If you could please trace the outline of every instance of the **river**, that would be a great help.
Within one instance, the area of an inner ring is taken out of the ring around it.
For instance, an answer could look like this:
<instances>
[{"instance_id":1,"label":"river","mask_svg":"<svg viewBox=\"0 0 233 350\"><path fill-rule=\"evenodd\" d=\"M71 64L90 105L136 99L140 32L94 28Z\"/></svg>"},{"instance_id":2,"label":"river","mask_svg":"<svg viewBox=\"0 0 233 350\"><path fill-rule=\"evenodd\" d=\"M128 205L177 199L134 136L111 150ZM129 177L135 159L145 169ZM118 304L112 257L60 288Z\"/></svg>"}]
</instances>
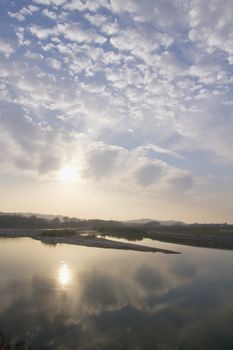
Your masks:
<instances>
[{"instance_id":1,"label":"river","mask_svg":"<svg viewBox=\"0 0 233 350\"><path fill-rule=\"evenodd\" d=\"M199 248L144 240L139 243L182 252L180 255L169 255L158 253L147 253L64 245L47 245L29 238L0 238L0 328L13 341L22 340L34 348L52 349L99 350L129 349L136 350L210 350L233 349L233 276L232 272L233 262L233 251L228 251Z\"/></svg>"}]
</instances>

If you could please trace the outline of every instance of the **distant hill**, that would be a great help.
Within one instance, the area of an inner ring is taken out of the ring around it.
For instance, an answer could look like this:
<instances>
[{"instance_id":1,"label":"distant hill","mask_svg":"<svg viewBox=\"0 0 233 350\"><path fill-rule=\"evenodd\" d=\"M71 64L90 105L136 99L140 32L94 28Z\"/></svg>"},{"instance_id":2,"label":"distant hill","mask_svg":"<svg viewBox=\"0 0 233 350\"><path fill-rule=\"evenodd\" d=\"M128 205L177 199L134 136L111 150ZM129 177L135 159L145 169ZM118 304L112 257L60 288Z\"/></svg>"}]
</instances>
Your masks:
<instances>
[{"instance_id":1,"label":"distant hill","mask_svg":"<svg viewBox=\"0 0 233 350\"><path fill-rule=\"evenodd\" d=\"M170 232L183 232L191 229L195 231L199 230L222 229L226 230L232 229L233 225L228 225L227 223L221 224L220 223L216 224L212 223L206 224L186 224L181 221L170 220L166 221L159 221L148 219L143 219L123 221L95 219L80 219L73 217L50 215L30 212L28 213L6 213L0 212L0 229L10 229L15 228L20 229L29 229L36 228L40 229L47 228L74 228L80 230L96 230L103 232L118 234L126 233L131 235L131 239L135 233L138 237L139 232L142 238L145 232L153 231L164 231L168 230Z\"/></svg>"},{"instance_id":2,"label":"distant hill","mask_svg":"<svg viewBox=\"0 0 233 350\"><path fill-rule=\"evenodd\" d=\"M150 219L136 219L134 220L128 220L124 221L124 223L129 224L146 224L155 220Z\"/></svg>"},{"instance_id":3,"label":"distant hill","mask_svg":"<svg viewBox=\"0 0 233 350\"><path fill-rule=\"evenodd\" d=\"M160 221L162 220L143 219L137 219L135 220L131 220L123 221L127 224L145 224L153 222L158 222L162 225L167 226L186 225L187 224L181 221L169 220L168 221L164 220Z\"/></svg>"},{"instance_id":4,"label":"distant hill","mask_svg":"<svg viewBox=\"0 0 233 350\"><path fill-rule=\"evenodd\" d=\"M162 225L169 226L177 226L175 225L179 226L181 226L188 225L186 223L181 221L170 220L168 221L160 221L161 226Z\"/></svg>"},{"instance_id":5,"label":"distant hill","mask_svg":"<svg viewBox=\"0 0 233 350\"><path fill-rule=\"evenodd\" d=\"M63 219L64 215L59 215L45 214L30 212L0 212L0 216L7 215L20 215L24 217L28 217L35 216L39 218L47 219L48 220L52 220L57 217L60 217L58 218Z\"/></svg>"},{"instance_id":6,"label":"distant hill","mask_svg":"<svg viewBox=\"0 0 233 350\"><path fill-rule=\"evenodd\" d=\"M122 222L126 224L137 224L142 225L154 222L157 222L161 224L161 225L168 226L185 225L187 224L181 221L169 220L168 221L164 220L156 220L145 218L141 218L143 219L139 219L122 221L119 220L119 222ZM36 216L36 217L49 220L53 220L53 219L58 217L59 218L62 220L65 215L60 215L46 214L30 212L0 212L0 216L3 215L20 215L24 217Z\"/></svg>"}]
</instances>

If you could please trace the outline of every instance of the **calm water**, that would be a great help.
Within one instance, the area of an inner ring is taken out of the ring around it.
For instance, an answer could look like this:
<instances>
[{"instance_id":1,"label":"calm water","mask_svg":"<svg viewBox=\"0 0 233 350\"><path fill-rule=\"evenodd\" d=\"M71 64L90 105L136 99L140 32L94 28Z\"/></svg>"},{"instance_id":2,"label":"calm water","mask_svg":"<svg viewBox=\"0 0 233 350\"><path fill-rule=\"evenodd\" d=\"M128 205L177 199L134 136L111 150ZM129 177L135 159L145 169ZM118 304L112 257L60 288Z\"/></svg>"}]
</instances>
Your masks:
<instances>
[{"instance_id":1,"label":"calm water","mask_svg":"<svg viewBox=\"0 0 233 350\"><path fill-rule=\"evenodd\" d=\"M72 349L89 350L105 349L112 350L116 349L187 350L209 350L233 349L233 252L173 245L146 240L142 243L179 250L182 255L169 255L99 249L75 246L59 245L55 247L42 244L29 238L11 239L0 238L0 327L13 339L23 338L31 345L42 346L46 349Z\"/></svg>"}]
</instances>

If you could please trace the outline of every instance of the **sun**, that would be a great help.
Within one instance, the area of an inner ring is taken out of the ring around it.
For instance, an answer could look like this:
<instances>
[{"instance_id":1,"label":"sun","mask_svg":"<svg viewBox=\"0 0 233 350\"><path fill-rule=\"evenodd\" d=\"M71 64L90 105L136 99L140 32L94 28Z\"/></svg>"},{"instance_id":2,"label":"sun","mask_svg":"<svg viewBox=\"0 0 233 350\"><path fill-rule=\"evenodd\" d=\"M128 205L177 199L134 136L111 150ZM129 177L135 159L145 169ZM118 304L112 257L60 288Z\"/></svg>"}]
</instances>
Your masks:
<instances>
[{"instance_id":1,"label":"sun","mask_svg":"<svg viewBox=\"0 0 233 350\"><path fill-rule=\"evenodd\" d=\"M57 178L59 181L68 183L70 182L74 182L78 180L79 178L78 173L76 168L72 166L65 166L58 171Z\"/></svg>"},{"instance_id":2,"label":"sun","mask_svg":"<svg viewBox=\"0 0 233 350\"><path fill-rule=\"evenodd\" d=\"M64 262L62 262L59 269L58 274L58 280L61 286L65 287L67 285L71 282L71 272L69 266Z\"/></svg>"}]
</instances>

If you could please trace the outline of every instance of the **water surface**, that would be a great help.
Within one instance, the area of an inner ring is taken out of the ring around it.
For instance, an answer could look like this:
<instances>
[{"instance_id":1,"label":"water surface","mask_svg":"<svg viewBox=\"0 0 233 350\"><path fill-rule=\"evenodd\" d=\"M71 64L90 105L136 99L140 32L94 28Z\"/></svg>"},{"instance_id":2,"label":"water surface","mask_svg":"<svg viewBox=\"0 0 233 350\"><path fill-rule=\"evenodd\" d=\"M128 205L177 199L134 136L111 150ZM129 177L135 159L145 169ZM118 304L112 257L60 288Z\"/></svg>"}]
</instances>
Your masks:
<instances>
[{"instance_id":1,"label":"water surface","mask_svg":"<svg viewBox=\"0 0 233 350\"><path fill-rule=\"evenodd\" d=\"M233 255L232 251L225 251L192 247L143 240L139 243L180 251L182 255L169 255L158 253L145 253L63 245L50 246L29 238L11 239L0 238L0 328L13 339L23 339L29 344L36 347L42 346L46 349L78 349L82 350L95 349L145 349L174 350L181 349L210 350L233 349L233 300L233 279L232 275Z\"/></svg>"}]
</instances>

